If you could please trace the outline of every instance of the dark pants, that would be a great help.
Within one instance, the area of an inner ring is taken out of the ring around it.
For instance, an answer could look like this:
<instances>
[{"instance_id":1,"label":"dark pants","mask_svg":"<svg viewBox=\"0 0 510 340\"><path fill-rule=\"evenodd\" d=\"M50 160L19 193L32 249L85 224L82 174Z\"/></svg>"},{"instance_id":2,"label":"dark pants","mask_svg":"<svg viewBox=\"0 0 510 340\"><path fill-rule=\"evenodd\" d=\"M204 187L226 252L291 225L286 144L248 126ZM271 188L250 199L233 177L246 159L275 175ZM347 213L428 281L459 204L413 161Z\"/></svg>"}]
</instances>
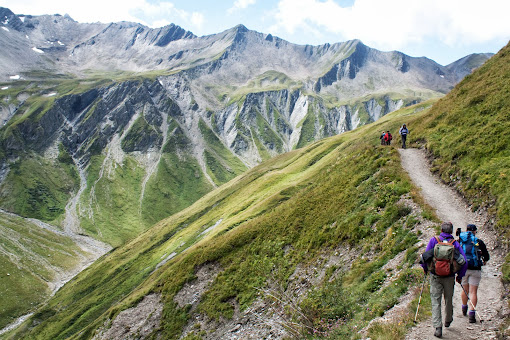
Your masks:
<instances>
[{"instance_id":1,"label":"dark pants","mask_svg":"<svg viewBox=\"0 0 510 340\"><path fill-rule=\"evenodd\" d=\"M404 148L405 150L406 146L406 139L407 135L406 134L402 134L404 135L401 135L402 139L402 148Z\"/></svg>"}]
</instances>

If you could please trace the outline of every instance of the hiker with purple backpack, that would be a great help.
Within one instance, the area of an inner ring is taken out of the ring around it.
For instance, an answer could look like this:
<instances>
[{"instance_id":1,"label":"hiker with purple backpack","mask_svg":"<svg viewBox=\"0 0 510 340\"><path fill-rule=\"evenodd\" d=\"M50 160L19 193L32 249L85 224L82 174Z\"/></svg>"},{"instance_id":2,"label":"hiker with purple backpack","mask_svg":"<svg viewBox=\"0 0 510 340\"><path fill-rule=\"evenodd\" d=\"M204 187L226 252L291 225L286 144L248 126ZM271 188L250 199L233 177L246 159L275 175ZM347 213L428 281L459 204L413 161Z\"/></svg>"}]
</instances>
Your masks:
<instances>
[{"instance_id":1,"label":"hiker with purple backpack","mask_svg":"<svg viewBox=\"0 0 510 340\"><path fill-rule=\"evenodd\" d=\"M430 293L432 309L432 322L435 329L434 336L442 338L442 325L441 302L443 295L445 302L445 327L449 327L453 319L453 297L455 281L460 283L465 274L468 267L466 260L466 256L458 241L456 241L453 235L453 226L451 222L443 222L441 226L441 234L430 239L430 240L420 262L426 275L430 270Z\"/></svg>"}]
</instances>

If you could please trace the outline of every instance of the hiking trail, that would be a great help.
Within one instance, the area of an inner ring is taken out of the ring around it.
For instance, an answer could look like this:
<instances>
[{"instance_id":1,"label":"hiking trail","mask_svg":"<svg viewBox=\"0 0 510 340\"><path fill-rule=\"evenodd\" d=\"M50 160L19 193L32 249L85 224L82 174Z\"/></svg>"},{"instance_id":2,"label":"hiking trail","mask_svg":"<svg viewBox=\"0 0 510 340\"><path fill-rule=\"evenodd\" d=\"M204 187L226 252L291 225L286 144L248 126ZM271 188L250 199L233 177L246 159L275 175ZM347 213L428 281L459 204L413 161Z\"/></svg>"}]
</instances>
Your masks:
<instances>
[{"instance_id":1,"label":"hiking trail","mask_svg":"<svg viewBox=\"0 0 510 340\"><path fill-rule=\"evenodd\" d=\"M493 228L493 224L484 211L472 212L457 192L452 188L441 183L440 179L432 174L424 151L419 149L399 149L402 165L416 186L420 188L422 196L427 204L431 206L442 221L449 221L453 223L454 229L454 235L457 228L461 227L463 232L468 223L475 223L478 227L477 237L484 241L490 254L490 261L482 269L482 278L478 291L478 300L477 311L483 320L482 325L477 315L477 323L468 323L468 316L463 316L461 310L461 294L462 288L459 284L455 283L453 303L454 308L453 321L449 328L444 327L444 299L442 304L443 310L443 339L497 339L496 332L503 322L505 317L509 313L507 301L503 299L504 289L501 279L501 267L504 261L504 252ZM436 339L430 317L419 323L408 332L405 339L412 340ZM429 240L424 238L431 236L425 233L423 241L426 245ZM429 282L425 283L429 288Z\"/></svg>"}]
</instances>

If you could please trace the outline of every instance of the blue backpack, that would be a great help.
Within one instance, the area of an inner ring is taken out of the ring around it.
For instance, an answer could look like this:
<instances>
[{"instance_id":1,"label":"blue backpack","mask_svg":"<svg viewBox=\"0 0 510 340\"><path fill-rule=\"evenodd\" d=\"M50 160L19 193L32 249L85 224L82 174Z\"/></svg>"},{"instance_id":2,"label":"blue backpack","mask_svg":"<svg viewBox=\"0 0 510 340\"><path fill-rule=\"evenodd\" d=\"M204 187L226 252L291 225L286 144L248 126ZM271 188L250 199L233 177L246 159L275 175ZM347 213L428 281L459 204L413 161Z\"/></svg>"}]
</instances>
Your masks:
<instances>
[{"instance_id":1,"label":"blue backpack","mask_svg":"<svg viewBox=\"0 0 510 340\"><path fill-rule=\"evenodd\" d=\"M469 231L460 233L459 240L466 257L469 267L480 267L482 263L479 256L479 251L478 238L472 234L473 233Z\"/></svg>"}]
</instances>

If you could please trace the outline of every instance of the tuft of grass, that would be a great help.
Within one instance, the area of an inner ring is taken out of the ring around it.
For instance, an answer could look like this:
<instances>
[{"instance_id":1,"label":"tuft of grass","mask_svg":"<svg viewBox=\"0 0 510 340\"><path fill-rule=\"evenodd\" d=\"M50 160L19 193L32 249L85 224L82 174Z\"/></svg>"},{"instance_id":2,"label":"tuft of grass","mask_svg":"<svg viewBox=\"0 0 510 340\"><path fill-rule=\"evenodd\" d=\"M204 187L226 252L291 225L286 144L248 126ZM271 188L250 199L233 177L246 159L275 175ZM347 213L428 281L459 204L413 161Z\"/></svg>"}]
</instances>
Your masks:
<instances>
[{"instance_id":1,"label":"tuft of grass","mask_svg":"<svg viewBox=\"0 0 510 340\"><path fill-rule=\"evenodd\" d=\"M415 275L414 282L415 297L408 307L407 310L402 312L400 316L394 319L399 321L394 323L390 322L376 322L371 325L368 330L367 335L374 340L404 339L409 329L414 326L414 318L418 305L419 300L420 286L423 281L423 274L421 270L417 270L412 274ZM420 303L419 312L417 316L419 322L431 317L431 306L429 290L429 285L425 284Z\"/></svg>"}]
</instances>

